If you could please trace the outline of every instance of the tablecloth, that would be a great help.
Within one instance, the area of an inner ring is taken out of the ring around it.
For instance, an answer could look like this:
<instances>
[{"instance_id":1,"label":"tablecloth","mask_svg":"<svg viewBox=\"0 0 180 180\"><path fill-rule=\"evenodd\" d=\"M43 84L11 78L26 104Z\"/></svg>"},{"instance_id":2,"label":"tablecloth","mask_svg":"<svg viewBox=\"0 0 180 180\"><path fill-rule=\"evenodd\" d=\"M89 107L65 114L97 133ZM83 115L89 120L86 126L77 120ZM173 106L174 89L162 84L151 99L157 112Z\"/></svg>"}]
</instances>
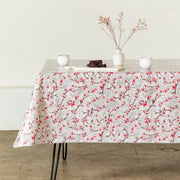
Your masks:
<instances>
[{"instance_id":1,"label":"tablecloth","mask_svg":"<svg viewBox=\"0 0 180 180\"><path fill-rule=\"evenodd\" d=\"M84 142L103 143L180 143L180 72L120 72L116 73L108 72L77 72L69 73L65 72L57 73L50 72L48 73L40 73L36 81L30 102L24 116L23 122L13 147L31 146L37 144Z\"/></svg>"}]
</instances>

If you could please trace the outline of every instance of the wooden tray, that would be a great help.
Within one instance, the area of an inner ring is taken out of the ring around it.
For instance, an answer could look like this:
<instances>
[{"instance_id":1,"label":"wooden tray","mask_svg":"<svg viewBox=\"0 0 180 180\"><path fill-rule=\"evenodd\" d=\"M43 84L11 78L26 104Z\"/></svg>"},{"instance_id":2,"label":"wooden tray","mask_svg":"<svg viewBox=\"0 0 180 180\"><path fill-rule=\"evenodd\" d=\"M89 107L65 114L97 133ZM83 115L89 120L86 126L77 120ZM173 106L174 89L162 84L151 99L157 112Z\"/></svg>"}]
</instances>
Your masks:
<instances>
[{"instance_id":1,"label":"wooden tray","mask_svg":"<svg viewBox=\"0 0 180 180\"><path fill-rule=\"evenodd\" d=\"M100 68L102 67L98 68L92 68L84 66L65 66L65 69L74 70L72 71L79 72L117 72L125 69L124 68L123 66L117 66L109 67L103 68L105 67Z\"/></svg>"}]
</instances>

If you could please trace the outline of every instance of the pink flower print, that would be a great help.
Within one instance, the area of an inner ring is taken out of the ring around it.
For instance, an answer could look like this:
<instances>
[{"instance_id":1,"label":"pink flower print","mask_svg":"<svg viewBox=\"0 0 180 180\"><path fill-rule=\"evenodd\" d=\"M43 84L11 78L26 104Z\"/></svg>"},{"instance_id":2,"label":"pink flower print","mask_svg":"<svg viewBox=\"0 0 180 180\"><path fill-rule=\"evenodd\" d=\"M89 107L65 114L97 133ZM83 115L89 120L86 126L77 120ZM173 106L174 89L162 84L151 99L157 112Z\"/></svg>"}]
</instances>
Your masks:
<instances>
[{"instance_id":1,"label":"pink flower print","mask_svg":"<svg viewBox=\"0 0 180 180\"><path fill-rule=\"evenodd\" d=\"M173 85L172 88L173 89L175 90L176 86L177 85Z\"/></svg>"},{"instance_id":2,"label":"pink flower print","mask_svg":"<svg viewBox=\"0 0 180 180\"><path fill-rule=\"evenodd\" d=\"M75 102L73 102L72 104L71 102L71 107L74 106L75 106Z\"/></svg>"},{"instance_id":3,"label":"pink flower print","mask_svg":"<svg viewBox=\"0 0 180 180\"><path fill-rule=\"evenodd\" d=\"M152 73L151 78L148 73L131 73L119 74L115 73L110 76L109 73L94 73L94 77L91 73L81 73L77 76L73 74L60 73L56 73L54 78L53 73L43 74L44 78L41 78L37 83L31 99L33 103L28 109L24 117L24 121L22 124L22 134L27 130L29 134L24 133L25 138L17 139L19 147L26 141L27 145L32 145L40 143L53 143L56 141L67 142L77 141L85 142L90 141L97 142L101 142L103 137L103 142L149 142L148 134L153 134L151 142L178 142L180 137L174 135L179 131L179 126L180 118L178 117L180 101L179 93L175 94L175 91L180 80L176 75L180 73L167 72L166 76L162 73ZM36 136L42 138L35 142ZM149 94L149 85L153 90ZM127 129L123 133L123 127L127 127ZM82 113L82 118L79 118L79 113ZM134 86L136 84L142 84L138 87ZM52 130L55 135L52 139ZM142 133L136 133L140 129ZM102 93L105 86L105 91ZM108 132L103 134L103 131ZM139 141L140 137L143 139ZM62 115L60 118L59 113ZM46 78L48 75L48 81ZM57 134L57 139L55 139Z\"/></svg>"},{"instance_id":4,"label":"pink flower print","mask_svg":"<svg viewBox=\"0 0 180 180\"><path fill-rule=\"evenodd\" d=\"M152 96L147 96L147 99L150 99L151 97Z\"/></svg>"},{"instance_id":5,"label":"pink flower print","mask_svg":"<svg viewBox=\"0 0 180 180\"><path fill-rule=\"evenodd\" d=\"M79 97L80 96L75 96L75 99L78 99Z\"/></svg>"},{"instance_id":6,"label":"pink flower print","mask_svg":"<svg viewBox=\"0 0 180 180\"><path fill-rule=\"evenodd\" d=\"M56 134L54 134L51 136L55 139L59 136Z\"/></svg>"},{"instance_id":7,"label":"pink flower print","mask_svg":"<svg viewBox=\"0 0 180 180\"><path fill-rule=\"evenodd\" d=\"M103 83L100 87L101 90L103 90L104 85Z\"/></svg>"},{"instance_id":8,"label":"pink flower print","mask_svg":"<svg viewBox=\"0 0 180 180\"><path fill-rule=\"evenodd\" d=\"M147 106L147 102L146 101L143 105L143 107Z\"/></svg>"},{"instance_id":9,"label":"pink flower print","mask_svg":"<svg viewBox=\"0 0 180 180\"><path fill-rule=\"evenodd\" d=\"M132 85L134 85L136 81L134 78L132 81Z\"/></svg>"}]
</instances>

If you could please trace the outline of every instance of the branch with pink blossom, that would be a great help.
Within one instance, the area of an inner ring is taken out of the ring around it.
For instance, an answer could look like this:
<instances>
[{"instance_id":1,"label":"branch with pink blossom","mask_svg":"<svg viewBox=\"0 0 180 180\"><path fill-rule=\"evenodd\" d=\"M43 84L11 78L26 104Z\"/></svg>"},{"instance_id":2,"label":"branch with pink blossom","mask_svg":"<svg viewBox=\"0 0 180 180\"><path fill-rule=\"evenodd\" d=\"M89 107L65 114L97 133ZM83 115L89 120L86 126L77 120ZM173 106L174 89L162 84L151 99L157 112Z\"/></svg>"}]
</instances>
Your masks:
<instances>
[{"instance_id":1,"label":"branch with pink blossom","mask_svg":"<svg viewBox=\"0 0 180 180\"><path fill-rule=\"evenodd\" d=\"M121 43L122 35L124 31L123 27L122 29L123 16L123 12L120 12L118 15L117 19L116 17L117 23L117 25L113 25L112 20L111 21L110 17L104 17L100 15L98 20L98 24L100 24L100 28L104 31L106 35L112 39L114 41L115 45L116 48L122 50L127 43L132 37L135 33L142 30L146 30L147 29L147 25L145 20L144 19L140 19L137 21L137 25L133 28L131 30L129 35L125 40L125 41ZM118 27L118 34L116 31Z\"/></svg>"}]
</instances>

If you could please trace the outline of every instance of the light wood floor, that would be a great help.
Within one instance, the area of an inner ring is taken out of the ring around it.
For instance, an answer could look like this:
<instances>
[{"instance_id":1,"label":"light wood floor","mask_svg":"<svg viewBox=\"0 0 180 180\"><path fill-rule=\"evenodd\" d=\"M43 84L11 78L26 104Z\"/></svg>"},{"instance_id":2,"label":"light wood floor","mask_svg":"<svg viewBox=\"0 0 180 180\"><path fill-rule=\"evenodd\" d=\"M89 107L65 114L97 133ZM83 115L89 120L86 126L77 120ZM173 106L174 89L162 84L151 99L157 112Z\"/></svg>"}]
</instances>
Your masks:
<instances>
[{"instance_id":1,"label":"light wood floor","mask_svg":"<svg viewBox=\"0 0 180 180\"><path fill-rule=\"evenodd\" d=\"M69 144L68 149L68 157L66 161L60 160L57 180L130 180L180 180L180 144ZM41 145L25 148L19 148L13 149L12 146L17 134L17 131L0 131L0 180L49 180L52 154L53 145ZM169 152L162 150L165 148L175 148L176 151Z\"/></svg>"}]
</instances>

